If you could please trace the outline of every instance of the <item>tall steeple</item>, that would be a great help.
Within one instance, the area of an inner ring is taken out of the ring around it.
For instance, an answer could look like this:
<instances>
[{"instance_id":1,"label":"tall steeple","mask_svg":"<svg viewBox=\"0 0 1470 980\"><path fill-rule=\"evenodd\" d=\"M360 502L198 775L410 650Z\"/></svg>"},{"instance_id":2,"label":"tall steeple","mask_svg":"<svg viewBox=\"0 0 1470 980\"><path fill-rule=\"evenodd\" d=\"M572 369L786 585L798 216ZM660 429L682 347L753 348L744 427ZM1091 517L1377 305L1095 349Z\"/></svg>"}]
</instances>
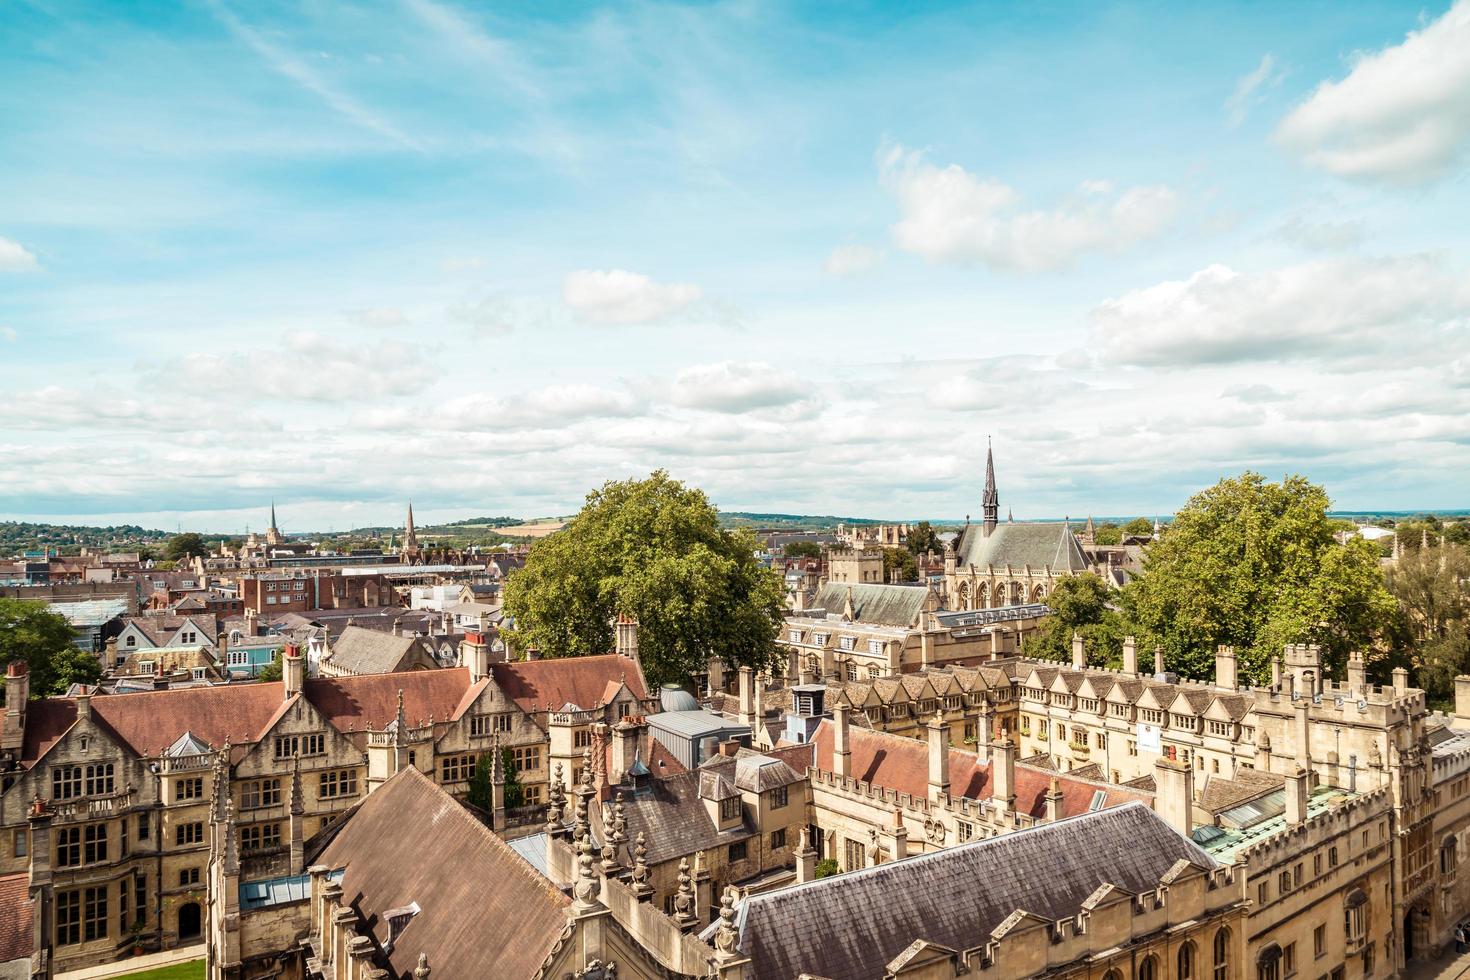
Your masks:
<instances>
[{"instance_id":1,"label":"tall steeple","mask_svg":"<svg viewBox=\"0 0 1470 980\"><path fill-rule=\"evenodd\" d=\"M992 451L989 438L987 439L986 479L982 498L983 520L983 533L988 536L995 528L998 522L999 499L995 479Z\"/></svg>"},{"instance_id":2,"label":"tall steeple","mask_svg":"<svg viewBox=\"0 0 1470 980\"><path fill-rule=\"evenodd\" d=\"M277 531L277 521L274 503L272 499L271 504L270 524L269 529L272 531Z\"/></svg>"},{"instance_id":3,"label":"tall steeple","mask_svg":"<svg viewBox=\"0 0 1470 980\"><path fill-rule=\"evenodd\" d=\"M408 509L402 546L399 552L410 557L417 556L420 550L415 528L411 499L408 504Z\"/></svg>"}]
</instances>

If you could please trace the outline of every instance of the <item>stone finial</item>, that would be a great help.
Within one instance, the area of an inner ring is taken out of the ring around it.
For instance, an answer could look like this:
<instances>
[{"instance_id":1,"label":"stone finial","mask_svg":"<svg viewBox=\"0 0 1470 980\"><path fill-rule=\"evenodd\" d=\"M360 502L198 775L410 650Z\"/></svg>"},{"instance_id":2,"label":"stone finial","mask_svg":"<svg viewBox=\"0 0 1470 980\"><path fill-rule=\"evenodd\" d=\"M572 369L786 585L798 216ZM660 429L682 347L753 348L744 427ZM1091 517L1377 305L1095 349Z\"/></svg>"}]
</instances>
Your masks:
<instances>
[{"instance_id":1,"label":"stone finial","mask_svg":"<svg viewBox=\"0 0 1470 980\"><path fill-rule=\"evenodd\" d=\"M602 822L601 872L605 875L610 876L615 874L618 868L616 849L617 845L615 824L612 806L605 803L600 806Z\"/></svg>"},{"instance_id":2,"label":"stone finial","mask_svg":"<svg viewBox=\"0 0 1470 980\"><path fill-rule=\"evenodd\" d=\"M596 872L592 855L593 847L590 832L586 825L585 796L578 804L584 836L576 843L578 871L573 890L575 900L573 906L576 911L585 912L596 907L601 887L601 881Z\"/></svg>"},{"instance_id":3,"label":"stone finial","mask_svg":"<svg viewBox=\"0 0 1470 980\"><path fill-rule=\"evenodd\" d=\"M615 795L613 810L614 819L613 824L615 842L619 845L625 844L627 840L627 829L626 816L621 791Z\"/></svg>"},{"instance_id":4,"label":"stone finial","mask_svg":"<svg viewBox=\"0 0 1470 980\"><path fill-rule=\"evenodd\" d=\"M738 932L735 926L735 905L739 897L739 891L733 886L727 886L722 893L719 912L719 922L714 935L717 961L727 961L739 956L737 948Z\"/></svg>"},{"instance_id":5,"label":"stone finial","mask_svg":"<svg viewBox=\"0 0 1470 980\"><path fill-rule=\"evenodd\" d=\"M651 871L647 864L647 849L644 832L640 831L637 835L633 849L634 863L631 875L633 892L640 901L647 901L652 897L653 890L649 883L651 876Z\"/></svg>"},{"instance_id":6,"label":"stone finial","mask_svg":"<svg viewBox=\"0 0 1470 980\"><path fill-rule=\"evenodd\" d=\"M554 774L548 795L548 804L546 828L546 833L555 834L561 832L565 798L563 783L563 766L559 761L554 767Z\"/></svg>"},{"instance_id":7,"label":"stone finial","mask_svg":"<svg viewBox=\"0 0 1470 980\"><path fill-rule=\"evenodd\" d=\"M429 967L427 954L421 952L419 956L417 964L413 972L414 980L428 980L431 974L431 968Z\"/></svg>"},{"instance_id":8,"label":"stone finial","mask_svg":"<svg viewBox=\"0 0 1470 980\"><path fill-rule=\"evenodd\" d=\"M697 923L695 912L695 897L689 863L687 857L681 857L678 870L678 887L674 899L674 920L683 931L690 931Z\"/></svg>"}]
</instances>

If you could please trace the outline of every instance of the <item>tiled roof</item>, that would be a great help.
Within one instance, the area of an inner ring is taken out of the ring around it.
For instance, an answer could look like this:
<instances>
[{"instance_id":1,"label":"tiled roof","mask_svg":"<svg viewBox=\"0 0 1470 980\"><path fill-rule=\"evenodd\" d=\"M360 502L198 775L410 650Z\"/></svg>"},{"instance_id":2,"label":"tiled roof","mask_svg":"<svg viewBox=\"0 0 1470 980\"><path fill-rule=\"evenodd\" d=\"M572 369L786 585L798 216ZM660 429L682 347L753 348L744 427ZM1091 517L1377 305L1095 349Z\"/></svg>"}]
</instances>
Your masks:
<instances>
[{"instance_id":1,"label":"tiled roof","mask_svg":"<svg viewBox=\"0 0 1470 980\"><path fill-rule=\"evenodd\" d=\"M928 740L907 738L887 733L850 728L851 775L859 780L921 798L928 794ZM1046 815L1045 800L1051 778L1058 778L1063 797L1062 808L1065 817L1088 812L1097 791L1105 792L1105 807L1143 799L1144 795L1109 784L1079 779L1069 774L1056 774L1017 764L1015 771L1015 808L1036 818ZM979 800L991 798L993 787L989 762L981 762L976 754L951 747L949 765L951 795ZM813 736L817 768L832 771L833 722L824 719Z\"/></svg>"},{"instance_id":2,"label":"tiled roof","mask_svg":"<svg viewBox=\"0 0 1470 980\"><path fill-rule=\"evenodd\" d=\"M819 590L813 602L814 609L808 614L820 616L823 609L830 614L842 614L850 592L853 602L855 622L904 627L915 625L929 593L926 587L919 585L899 585L828 583ZM835 627L840 628L840 624L832 623Z\"/></svg>"},{"instance_id":3,"label":"tiled roof","mask_svg":"<svg viewBox=\"0 0 1470 980\"><path fill-rule=\"evenodd\" d=\"M696 770L666 778L650 780L648 785L633 791L622 789L628 840L634 843L639 832L644 832L648 864L653 865L750 838L754 833L742 823L731 830L719 831L709 815L709 808L699 792L701 782L707 778L729 784L717 774ZM591 822L594 832L600 836L600 805L594 798Z\"/></svg>"},{"instance_id":4,"label":"tiled roof","mask_svg":"<svg viewBox=\"0 0 1470 980\"><path fill-rule=\"evenodd\" d=\"M1003 523L997 525L987 537L984 533L983 525L975 524L967 526L955 548L959 568L965 569L972 565L981 571L992 565L998 569L1008 566L1018 570L1028 565L1033 571L1049 567L1056 571L1086 571L1087 562L1068 523Z\"/></svg>"},{"instance_id":5,"label":"tiled roof","mask_svg":"<svg viewBox=\"0 0 1470 980\"><path fill-rule=\"evenodd\" d=\"M28 895L29 875L25 871L0 877L0 964L30 957L33 952L33 903Z\"/></svg>"},{"instance_id":6,"label":"tiled roof","mask_svg":"<svg viewBox=\"0 0 1470 980\"><path fill-rule=\"evenodd\" d=\"M343 869L343 900L351 903L372 927L380 950L388 938L388 923L383 913L417 902L421 908L398 937L385 963L393 976L410 976L422 952L436 977L528 977L536 974L565 924L569 899L437 785L410 766L386 781L357 807L316 863ZM514 923L513 934L506 932L506 923Z\"/></svg>"},{"instance_id":7,"label":"tiled roof","mask_svg":"<svg viewBox=\"0 0 1470 980\"><path fill-rule=\"evenodd\" d=\"M1104 883L1132 894L1150 893L1181 859L1205 871L1217 863L1195 844L1175 832L1144 805L1136 803L748 897L737 911L738 949L751 956L754 976L780 978L810 975L839 980L878 980L887 964L919 939L960 951L983 946L1006 918L1019 909L1052 920L1076 917L1084 902Z\"/></svg>"},{"instance_id":8,"label":"tiled roof","mask_svg":"<svg viewBox=\"0 0 1470 980\"><path fill-rule=\"evenodd\" d=\"M526 712L560 709L569 702L585 709L597 708L606 702L610 682L624 681L636 697L647 698L647 688L637 663L629 657L614 655L583 656L492 664L491 669L498 686Z\"/></svg>"},{"instance_id":9,"label":"tiled roof","mask_svg":"<svg viewBox=\"0 0 1470 980\"><path fill-rule=\"evenodd\" d=\"M334 642L326 662L339 669L358 675L390 673L398 669L418 642L415 637L368 629L354 625L346 627Z\"/></svg>"},{"instance_id":10,"label":"tiled roof","mask_svg":"<svg viewBox=\"0 0 1470 980\"><path fill-rule=\"evenodd\" d=\"M364 730L369 727L382 731L396 716L398 691L403 690L405 717L411 727L426 724L431 717L437 722L450 721L461 706L470 683L468 668L447 668L433 670L333 678L317 678L306 681L304 694L339 731L356 733L365 740Z\"/></svg>"},{"instance_id":11,"label":"tiled roof","mask_svg":"<svg viewBox=\"0 0 1470 980\"><path fill-rule=\"evenodd\" d=\"M214 643L219 631L217 617L211 613L193 613L186 616L178 615L151 616L143 615L125 618L124 625L132 625L156 646L162 646L172 639L175 633L187 623L193 623L201 635L201 642Z\"/></svg>"},{"instance_id":12,"label":"tiled roof","mask_svg":"<svg viewBox=\"0 0 1470 980\"><path fill-rule=\"evenodd\" d=\"M1199 807L1210 814L1218 813L1265 795L1281 790L1285 783L1285 777L1278 774L1263 772L1247 767L1239 767L1233 780L1214 775L1208 776L1200 795Z\"/></svg>"}]
</instances>

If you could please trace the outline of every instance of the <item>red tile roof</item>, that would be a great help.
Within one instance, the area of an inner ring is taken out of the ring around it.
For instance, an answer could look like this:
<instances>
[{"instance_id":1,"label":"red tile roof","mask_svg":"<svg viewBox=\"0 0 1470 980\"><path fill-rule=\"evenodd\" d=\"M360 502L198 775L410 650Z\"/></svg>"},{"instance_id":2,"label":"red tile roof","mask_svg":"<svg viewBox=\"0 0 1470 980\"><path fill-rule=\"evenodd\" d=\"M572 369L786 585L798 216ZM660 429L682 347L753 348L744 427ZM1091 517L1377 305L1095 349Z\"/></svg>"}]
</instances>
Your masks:
<instances>
[{"instance_id":1,"label":"red tile roof","mask_svg":"<svg viewBox=\"0 0 1470 980\"><path fill-rule=\"evenodd\" d=\"M599 655L492 664L491 669L498 686L526 712L558 710L570 702L586 710L602 706L616 689L613 685L622 680L638 698L647 698L647 688L637 663L630 658L619 655Z\"/></svg>"},{"instance_id":2,"label":"red tile roof","mask_svg":"<svg viewBox=\"0 0 1470 980\"><path fill-rule=\"evenodd\" d=\"M928 742L872 730L850 728L851 774L855 779L922 798L928 793ZM1087 812L1098 789L1107 793L1104 805L1110 807L1134 800L1153 801L1149 795L1111 785L1018 765L1015 770L1016 810L1034 817L1045 817L1045 798L1052 777L1059 779L1064 817ZM976 753L950 748L949 771L952 795L979 800L991 798L993 788L989 762L980 762ZM833 723L829 720L820 723L813 739L817 768L831 772L833 756Z\"/></svg>"},{"instance_id":3,"label":"red tile roof","mask_svg":"<svg viewBox=\"0 0 1470 980\"><path fill-rule=\"evenodd\" d=\"M361 732L370 727L381 730L396 718L398 691L403 690L405 716L411 726L424 725L431 717L437 722L452 720L470 685L468 668L456 667L443 669L348 677L308 679L305 684L304 694L340 732Z\"/></svg>"},{"instance_id":4,"label":"red tile roof","mask_svg":"<svg viewBox=\"0 0 1470 980\"><path fill-rule=\"evenodd\" d=\"M25 871L0 877L0 964L30 957L33 952L33 904L28 895L29 875Z\"/></svg>"}]
</instances>

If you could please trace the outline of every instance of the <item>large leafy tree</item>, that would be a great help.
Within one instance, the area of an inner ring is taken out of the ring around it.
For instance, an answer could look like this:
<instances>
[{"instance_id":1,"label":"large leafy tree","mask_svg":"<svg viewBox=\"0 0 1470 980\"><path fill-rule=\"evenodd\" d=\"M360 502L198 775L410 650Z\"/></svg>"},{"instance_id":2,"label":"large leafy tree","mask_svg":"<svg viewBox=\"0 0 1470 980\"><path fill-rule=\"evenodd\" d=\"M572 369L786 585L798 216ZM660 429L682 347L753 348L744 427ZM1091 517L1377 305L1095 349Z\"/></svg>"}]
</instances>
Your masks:
<instances>
[{"instance_id":1,"label":"large leafy tree","mask_svg":"<svg viewBox=\"0 0 1470 980\"><path fill-rule=\"evenodd\" d=\"M208 554L208 546L200 534L193 532L184 532L171 537L164 548L164 555L165 559L177 562L197 556L202 556Z\"/></svg>"},{"instance_id":2,"label":"large leafy tree","mask_svg":"<svg viewBox=\"0 0 1470 980\"><path fill-rule=\"evenodd\" d=\"M49 610L44 603L0 597L0 662L24 661L28 667L30 696L36 697L61 694L73 683L95 684L101 675L101 664L96 656L73 646L75 634L70 624L64 617Z\"/></svg>"},{"instance_id":3,"label":"large leafy tree","mask_svg":"<svg viewBox=\"0 0 1470 980\"><path fill-rule=\"evenodd\" d=\"M1397 610L1379 569L1377 548L1360 538L1338 543L1327 510L1330 501L1323 489L1296 475L1274 484L1249 472L1221 482L1193 496L1146 553L1143 572L1125 586L1123 598L1143 649L1163 646L1167 667L1189 677L1210 677L1217 644L1234 645L1245 675L1260 682L1269 676L1271 660L1290 642L1320 643L1328 669L1340 669L1350 649L1371 650L1391 625Z\"/></svg>"},{"instance_id":4,"label":"large leafy tree","mask_svg":"<svg viewBox=\"0 0 1470 980\"><path fill-rule=\"evenodd\" d=\"M582 511L559 532L534 545L523 568L510 576L505 588L505 611L515 624L508 636L519 651L535 645L545 657L603 654L613 648L612 621L621 613L639 622L639 653L649 681L675 684L704 669L710 655L720 655L728 665L767 668L775 657L775 639L784 607L780 576L756 561L757 542L747 531L721 529L716 510L704 495L657 470L646 479L609 483L589 494Z\"/></svg>"},{"instance_id":5,"label":"large leafy tree","mask_svg":"<svg viewBox=\"0 0 1470 980\"><path fill-rule=\"evenodd\" d=\"M910 527L906 540L906 546L911 553L916 556L930 552L941 553L943 548L936 532L929 521L921 521Z\"/></svg>"},{"instance_id":6,"label":"large leafy tree","mask_svg":"<svg viewBox=\"0 0 1470 980\"><path fill-rule=\"evenodd\" d=\"M917 563L914 555L905 549L895 548L884 548L884 562L885 576L888 582L895 583L913 582L918 580L918 572Z\"/></svg>"},{"instance_id":7,"label":"large leafy tree","mask_svg":"<svg viewBox=\"0 0 1470 980\"><path fill-rule=\"evenodd\" d=\"M1470 583L1470 548L1451 544L1405 553L1388 573L1388 585L1402 611L1401 634L1402 645L1410 651L1418 684L1436 698L1444 698L1453 693L1453 678L1470 668Z\"/></svg>"},{"instance_id":8,"label":"large leafy tree","mask_svg":"<svg viewBox=\"0 0 1470 980\"><path fill-rule=\"evenodd\" d=\"M1094 573L1087 572L1059 579L1047 599L1052 614L1041 620L1038 629L1025 640L1025 654L1045 659L1069 660L1073 634L1082 635L1090 664L1097 666L1120 666L1124 629L1121 617L1114 605L1117 598L1105 581Z\"/></svg>"}]
</instances>

